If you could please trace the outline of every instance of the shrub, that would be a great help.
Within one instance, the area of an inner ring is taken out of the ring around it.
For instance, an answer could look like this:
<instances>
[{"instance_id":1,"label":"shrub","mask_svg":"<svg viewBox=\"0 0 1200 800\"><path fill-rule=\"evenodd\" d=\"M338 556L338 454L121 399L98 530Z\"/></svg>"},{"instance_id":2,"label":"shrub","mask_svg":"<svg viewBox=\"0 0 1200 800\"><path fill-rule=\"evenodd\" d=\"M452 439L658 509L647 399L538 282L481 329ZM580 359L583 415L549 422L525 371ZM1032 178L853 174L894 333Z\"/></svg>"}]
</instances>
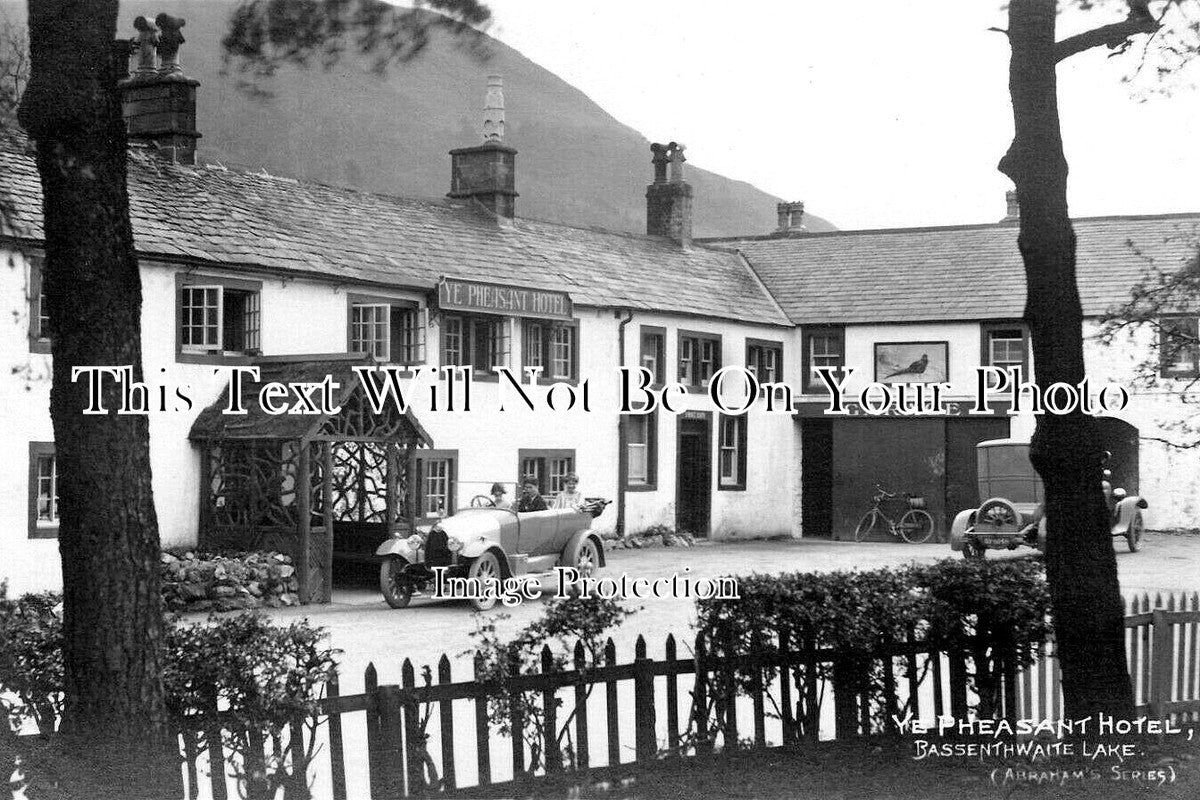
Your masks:
<instances>
[{"instance_id":1,"label":"shrub","mask_svg":"<svg viewBox=\"0 0 1200 800\"><path fill-rule=\"evenodd\" d=\"M1038 561L1001 562L945 560L933 564L857 572L793 573L739 577L740 600L697 600L699 630L714 655L759 653L771 660L785 635L788 649L830 648L837 655L810 667L796 666L796 685L815 679L832 681L839 706L857 694L873 705L880 721L885 663L875 655L880 648L913 636L943 651L962 655L969 667L967 677L980 699L978 713L990 716L998 697L1005 662L1021 667L1033 660L1032 644L1042 641L1048 632L1049 596ZM733 677L743 693L760 684L768 687L779 670L768 665L739 666ZM818 708L803 707L800 721L819 719ZM907 670L906 659L897 659L895 667Z\"/></svg>"},{"instance_id":2,"label":"shrub","mask_svg":"<svg viewBox=\"0 0 1200 800\"><path fill-rule=\"evenodd\" d=\"M303 765L291 764L289 751L265 760L262 743L297 722L315 726L318 699L335 669L334 652L323 645L325 632L302 621L279 627L257 614L244 614L189 624L171 621L166 629L163 679L168 710L179 729L201 732L197 742L202 750L211 744L204 732L221 728L223 746L242 757L230 763L241 764L248 797L272 797L277 787L293 779L303 782ZM48 592L6 601L0 584L0 697L14 731L31 720L44 732L53 731L61 715L63 690L63 626L58 611L61 596ZM310 758L315 737L310 736L304 762Z\"/></svg>"},{"instance_id":3,"label":"shrub","mask_svg":"<svg viewBox=\"0 0 1200 800\"><path fill-rule=\"evenodd\" d=\"M161 588L165 606L172 611L230 611L298 604L298 582L291 556L272 552L233 552L222 554L212 554L186 550L167 550L162 554L160 566Z\"/></svg>"},{"instance_id":4,"label":"shrub","mask_svg":"<svg viewBox=\"0 0 1200 800\"><path fill-rule=\"evenodd\" d=\"M614 600L591 597L568 597L551 600L546 606L542 617L524 628L511 640L501 640L495 623L507 615L494 618L476 617L476 628L471 635L477 642L476 649L467 652L474 655L478 680L489 685L488 716L490 723L504 735L523 738L531 753L527 772L532 773L540 767L551 768L549 761L557 753L557 766L577 767L576 746L572 739L574 713L558 721L557 730L545 730L545 712L538 691L523 691L512 686L512 677L541 674L547 657L554 672L574 669L577 653L582 659L581 681L588 671L601 664L606 643L605 636L631 613ZM513 730L512 720L514 712L523 720L523 730ZM587 698L595 686L585 682Z\"/></svg>"},{"instance_id":5,"label":"shrub","mask_svg":"<svg viewBox=\"0 0 1200 800\"><path fill-rule=\"evenodd\" d=\"M40 730L52 730L61 711L63 678L62 628L59 610L61 595L49 592L25 595L15 600L6 599L6 584L0 582L0 701L12 729L17 730L28 721L35 723Z\"/></svg>"}]
</instances>

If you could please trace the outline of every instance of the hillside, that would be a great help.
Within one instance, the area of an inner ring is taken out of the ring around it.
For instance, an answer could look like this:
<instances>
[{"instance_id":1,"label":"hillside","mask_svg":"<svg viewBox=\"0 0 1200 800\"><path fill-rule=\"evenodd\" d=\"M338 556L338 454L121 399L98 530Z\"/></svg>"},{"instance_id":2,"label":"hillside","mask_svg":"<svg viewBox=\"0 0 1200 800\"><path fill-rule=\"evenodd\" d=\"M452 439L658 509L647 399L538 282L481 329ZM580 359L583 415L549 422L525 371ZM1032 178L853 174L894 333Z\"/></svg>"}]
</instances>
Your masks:
<instances>
[{"instance_id":1,"label":"hillside","mask_svg":"<svg viewBox=\"0 0 1200 800\"><path fill-rule=\"evenodd\" d=\"M613 118L576 89L497 40L491 40L491 57L485 64L444 36L438 36L418 59L377 76L350 57L331 70L286 68L256 87L272 93L270 98L253 97L238 88L239 74L221 74L220 40L232 2L225 0L127 0L121 3L120 35L133 35L132 18L164 11L185 17L187 42L179 54L186 73L200 81L198 116L201 159L370 191L418 197L444 196L449 184L449 148L475 144L487 72L504 75L508 131L505 142L519 149L517 165L518 212L520 216L644 233L645 220L644 191L651 174L649 140ZM688 175L695 188L695 236L718 236L767 233L774 228L776 199L750 185L698 169L704 154L696 152ZM0 3L8 18L24 23L24 3ZM832 230L825 221L807 214L809 230ZM687 142L686 130L674 134Z\"/></svg>"}]
</instances>

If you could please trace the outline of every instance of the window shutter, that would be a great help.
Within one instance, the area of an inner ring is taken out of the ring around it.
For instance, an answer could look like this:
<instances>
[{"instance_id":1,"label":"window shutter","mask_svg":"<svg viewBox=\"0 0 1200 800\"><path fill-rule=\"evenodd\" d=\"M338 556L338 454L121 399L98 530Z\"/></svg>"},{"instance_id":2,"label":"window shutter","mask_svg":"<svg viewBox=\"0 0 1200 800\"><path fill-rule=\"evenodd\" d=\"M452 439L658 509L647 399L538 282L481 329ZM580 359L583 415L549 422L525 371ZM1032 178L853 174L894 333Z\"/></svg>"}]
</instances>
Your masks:
<instances>
[{"instance_id":1,"label":"window shutter","mask_svg":"<svg viewBox=\"0 0 1200 800\"><path fill-rule=\"evenodd\" d=\"M579 345L580 331L579 327L569 327L571 339L571 362L570 377L575 380L579 380L581 373L579 355L580 343Z\"/></svg>"},{"instance_id":2,"label":"window shutter","mask_svg":"<svg viewBox=\"0 0 1200 800\"><path fill-rule=\"evenodd\" d=\"M389 362L394 363L407 364L411 363L411 355L407 346L408 332L408 309L401 306L391 305L389 309Z\"/></svg>"},{"instance_id":3,"label":"window shutter","mask_svg":"<svg viewBox=\"0 0 1200 800\"><path fill-rule=\"evenodd\" d=\"M423 471L423 460L419 458L415 460L415 481L416 487L414 500L415 512L415 517L421 517L425 515L425 489Z\"/></svg>"},{"instance_id":4,"label":"window shutter","mask_svg":"<svg viewBox=\"0 0 1200 800\"><path fill-rule=\"evenodd\" d=\"M43 331L40 322L42 311L42 260L38 258L32 258L30 264L29 299L29 336L32 341L47 337L47 331Z\"/></svg>"}]
</instances>

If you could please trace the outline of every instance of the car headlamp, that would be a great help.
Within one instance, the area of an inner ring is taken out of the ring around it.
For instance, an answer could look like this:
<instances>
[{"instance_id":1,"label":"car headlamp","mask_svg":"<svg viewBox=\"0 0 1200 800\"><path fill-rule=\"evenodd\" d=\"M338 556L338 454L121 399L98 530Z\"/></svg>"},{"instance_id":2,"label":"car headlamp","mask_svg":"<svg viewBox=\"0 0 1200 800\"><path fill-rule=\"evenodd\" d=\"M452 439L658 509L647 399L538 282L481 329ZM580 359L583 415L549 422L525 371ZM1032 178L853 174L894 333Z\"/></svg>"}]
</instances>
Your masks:
<instances>
[{"instance_id":1,"label":"car headlamp","mask_svg":"<svg viewBox=\"0 0 1200 800\"><path fill-rule=\"evenodd\" d=\"M458 538L450 535L447 539L447 547L452 553L456 553L462 550L465 544Z\"/></svg>"},{"instance_id":2,"label":"car headlamp","mask_svg":"<svg viewBox=\"0 0 1200 800\"><path fill-rule=\"evenodd\" d=\"M410 548L416 550L421 548L425 542L421 535L414 533L408 537L406 541Z\"/></svg>"}]
</instances>

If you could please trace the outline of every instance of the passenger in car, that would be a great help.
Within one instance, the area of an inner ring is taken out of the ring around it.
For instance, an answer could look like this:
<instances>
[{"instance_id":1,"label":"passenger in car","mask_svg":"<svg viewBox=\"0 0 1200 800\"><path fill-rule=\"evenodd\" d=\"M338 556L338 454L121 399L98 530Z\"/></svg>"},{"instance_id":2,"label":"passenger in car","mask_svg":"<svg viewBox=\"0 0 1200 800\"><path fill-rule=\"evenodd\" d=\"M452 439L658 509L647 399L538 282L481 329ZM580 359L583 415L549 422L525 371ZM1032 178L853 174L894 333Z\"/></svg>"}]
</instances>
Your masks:
<instances>
[{"instance_id":1,"label":"passenger in car","mask_svg":"<svg viewBox=\"0 0 1200 800\"><path fill-rule=\"evenodd\" d=\"M516 512L527 512L547 510L548 506L540 494L537 480L535 476L526 476L522 481L522 492L516 507Z\"/></svg>"},{"instance_id":2,"label":"passenger in car","mask_svg":"<svg viewBox=\"0 0 1200 800\"><path fill-rule=\"evenodd\" d=\"M587 501L578 490L579 478L576 473L570 472L564 478L564 487L555 498L553 508L558 509L572 509L576 510Z\"/></svg>"},{"instance_id":3,"label":"passenger in car","mask_svg":"<svg viewBox=\"0 0 1200 800\"><path fill-rule=\"evenodd\" d=\"M506 489L502 483L497 482L492 485L490 492L493 507L503 509L507 509L511 508L511 503L505 499Z\"/></svg>"}]
</instances>

